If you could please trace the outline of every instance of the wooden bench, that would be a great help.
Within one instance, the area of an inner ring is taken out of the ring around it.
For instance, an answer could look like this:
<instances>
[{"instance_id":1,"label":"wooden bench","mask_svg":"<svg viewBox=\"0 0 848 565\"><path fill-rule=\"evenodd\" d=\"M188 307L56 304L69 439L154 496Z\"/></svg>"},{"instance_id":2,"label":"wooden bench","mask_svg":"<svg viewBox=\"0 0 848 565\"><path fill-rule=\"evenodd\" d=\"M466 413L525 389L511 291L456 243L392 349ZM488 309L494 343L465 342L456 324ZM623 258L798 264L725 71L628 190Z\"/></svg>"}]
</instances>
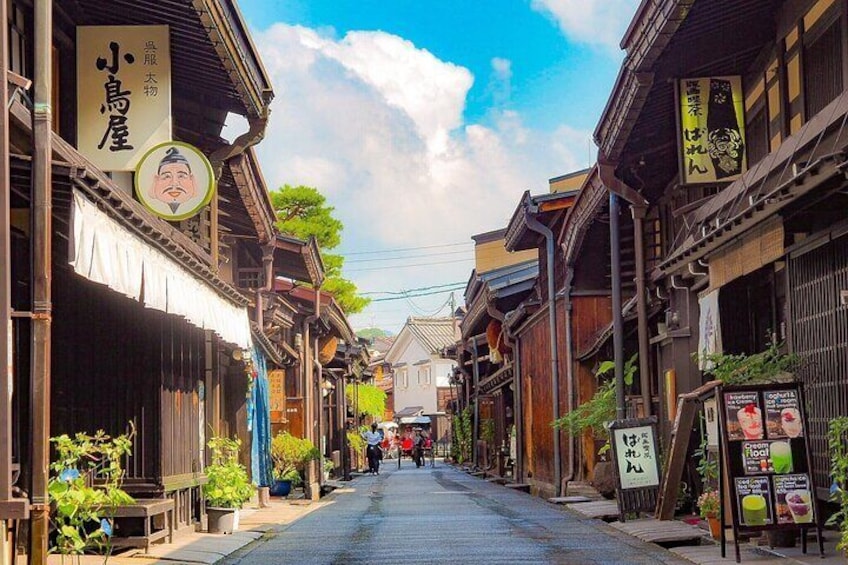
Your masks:
<instances>
[{"instance_id":1,"label":"wooden bench","mask_svg":"<svg viewBox=\"0 0 848 565\"><path fill-rule=\"evenodd\" d=\"M114 516L116 523L121 519L143 519L143 535L120 536L115 534L112 539L112 545L116 548L130 547L143 549L147 552L151 543L166 538L169 544L173 541L174 521L174 499L136 499L135 504L122 505L116 508ZM163 517L164 527L154 530L154 521L159 516Z\"/></svg>"}]
</instances>

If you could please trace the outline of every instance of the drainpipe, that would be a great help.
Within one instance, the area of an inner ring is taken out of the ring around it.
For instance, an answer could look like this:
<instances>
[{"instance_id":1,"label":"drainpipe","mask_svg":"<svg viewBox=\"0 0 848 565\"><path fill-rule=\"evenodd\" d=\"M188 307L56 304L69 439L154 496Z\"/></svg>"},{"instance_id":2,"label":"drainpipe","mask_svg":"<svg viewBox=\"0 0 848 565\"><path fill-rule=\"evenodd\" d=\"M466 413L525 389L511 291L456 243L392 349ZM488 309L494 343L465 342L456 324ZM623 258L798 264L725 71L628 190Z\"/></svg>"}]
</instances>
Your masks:
<instances>
[{"instance_id":1,"label":"drainpipe","mask_svg":"<svg viewBox=\"0 0 848 565\"><path fill-rule=\"evenodd\" d=\"M521 371L520 340L512 334L511 326L507 324L505 319L503 327L508 341L512 348L514 357L513 364L514 396L514 415L516 431L516 450L513 473L513 477L516 482L523 483L523 434L524 430L523 413Z\"/></svg>"},{"instance_id":2,"label":"drainpipe","mask_svg":"<svg viewBox=\"0 0 848 565\"><path fill-rule=\"evenodd\" d=\"M630 207L634 222L634 237L636 272L635 278L637 297L638 336L640 384L643 406L643 417L650 417L652 413L649 366L649 340L647 314L647 299L645 273L644 222L647 211L646 205L633 203Z\"/></svg>"},{"instance_id":3,"label":"drainpipe","mask_svg":"<svg viewBox=\"0 0 848 565\"><path fill-rule=\"evenodd\" d=\"M272 242L271 244L262 247L262 257L264 273L264 284L256 290L255 307L255 321L257 324L260 332L264 332L264 301L263 292L270 292L273 288L274 277L273 272L273 256L274 246Z\"/></svg>"},{"instance_id":4,"label":"drainpipe","mask_svg":"<svg viewBox=\"0 0 848 565\"><path fill-rule=\"evenodd\" d=\"M612 295L613 341L615 373L616 419L625 419L625 412L624 378L623 333L622 302L621 295L620 261L619 206L618 197L614 192L610 192L609 199L610 229Z\"/></svg>"},{"instance_id":5,"label":"drainpipe","mask_svg":"<svg viewBox=\"0 0 848 565\"><path fill-rule=\"evenodd\" d=\"M52 178L52 4L52 0L36 0L34 8L35 21L33 134L34 138L33 161L33 217L32 221L33 303L31 366L32 472L31 558L33 563L46 563L49 522L49 511L47 490L49 455L51 385L51 333L52 311L51 295Z\"/></svg>"},{"instance_id":6,"label":"drainpipe","mask_svg":"<svg viewBox=\"0 0 848 565\"><path fill-rule=\"evenodd\" d=\"M566 369L567 377L566 381L568 389L567 393L568 413L576 409L576 394L573 354L572 313L573 307L571 293L574 273L573 268L566 266L566 278L563 293L565 304L565 341ZM565 485L575 477L576 445L578 438L569 433L568 446L568 471L561 481L561 485Z\"/></svg>"},{"instance_id":7,"label":"drainpipe","mask_svg":"<svg viewBox=\"0 0 848 565\"><path fill-rule=\"evenodd\" d=\"M474 407L472 431L472 460L474 467L478 467L478 451L477 444L479 436L479 419L480 415L479 404L479 392L478 388L479 382L479 373L478 350L475 336L472 340L473 369Z\"/></svg>"},{"instance_id":8,"label":"drainpipe","mask_svg":"<svg viewBox=\"0 0 848 565\"><path fill-rule=\"evenodd\" d=\"M554 235L551 229L539 222L532 214L538 212L538 206L530 203L529 198L525 201L524 220L529 229L544 236L546 241L546 247L547 261L546 265L547 277L547 287L549 303L549 323L551 370L551 382L553 409L553 419L557 420L560 416L559 403L559 367L556 324L556 297L554 289ZM560 432L554 428L553 435L554 459L554 484L556 491L556 497L561 496L561 482L562 476Z\"/></svg>"}]
</instances>

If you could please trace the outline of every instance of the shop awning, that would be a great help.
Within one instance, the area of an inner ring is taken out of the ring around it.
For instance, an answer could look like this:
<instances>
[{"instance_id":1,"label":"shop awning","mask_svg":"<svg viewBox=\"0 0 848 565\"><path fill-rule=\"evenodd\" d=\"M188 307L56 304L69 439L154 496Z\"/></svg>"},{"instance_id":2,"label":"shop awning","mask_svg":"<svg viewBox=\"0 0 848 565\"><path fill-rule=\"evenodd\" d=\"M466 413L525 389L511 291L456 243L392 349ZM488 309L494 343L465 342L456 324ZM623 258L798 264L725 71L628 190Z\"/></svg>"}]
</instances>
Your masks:
<instances>
[{"instance_id":1,"label":"shop awning","mask_svg":"<svg viewBox=\"0 0 848 565\"><path fill-rule=\"evenodd\" d=\"M162 252L154 248L112 219L79 191L73 190L72 229L69 253L69 261L76 273L93 282L101 284L134 300L143 302L146 307L182 317L197 327L213 331L225 341L243 349L251 348L251 335L247 308L229 302L204 281Z\"/></svg>"},{"instance_id":2,"label":"shop awning","mask_svg":"<svg viewBox=\"0 0 848 565\"><path fill-rule=\"evenodd\" d=\"M411 424L415 425L415 424L419 425L430 424L431 420L429 416L416 416L412 417L406 417L400 418L400 424Z\"/></svg>"}]
</instances>

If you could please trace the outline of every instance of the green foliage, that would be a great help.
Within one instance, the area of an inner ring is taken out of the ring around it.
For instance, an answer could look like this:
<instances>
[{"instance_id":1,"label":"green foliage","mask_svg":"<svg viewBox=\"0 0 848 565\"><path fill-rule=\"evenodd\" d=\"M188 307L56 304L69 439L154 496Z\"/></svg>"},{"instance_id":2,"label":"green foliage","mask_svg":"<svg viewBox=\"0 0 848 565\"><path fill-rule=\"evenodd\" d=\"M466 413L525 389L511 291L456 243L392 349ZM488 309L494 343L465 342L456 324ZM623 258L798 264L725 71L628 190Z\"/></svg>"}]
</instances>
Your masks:
<instances>
[{"instance_id":1,"label":"green foliage","mask_svg":"<svg viewBox=\"0 0 848 565\"><path fill-rule=\"evenodd\" d=\"M382 417L386 409L386 392L374 385L366 384L359 384L345 387L345 392L348 405L352 410L355 406L360 413L375 418Z\"/></svg>"},{"instance_id":2,"label":"green foliage","mask_svg":"<svg viewBox=\"0 0 848 565\"><path fill-rule=\"evenodd\" d=\"M355 468L360 469L364 467L366 441L362 435L367 428L363 427L358 431L347 431L348 444L353 454L353 465Z\"/></svg>"},{"instance_id":3,"label":"green foliage","mask_svg":"<svg viewBox=\"0 0 848 565\"><path fill-rule=\"evenodd\" d=\"M572 436L581 434L584 430L590 430L596 439L608 439L607 424L616 418L616 405L615 382L613 378L600 384L593 397L553 423L554 428L565 428ZM624 365L624 382L626 386L632 386L637 368L635 353ZM614 370L616 364L612 361L604 361L600 365L595 375L598 379ZM608 442L599 451L599 456L608 451L610 447Z\"/></svg>"},{"instance_id":4,"label":"green foliage","mask_svg":"<svg viewBox=\"0 0 848 565\"><path fill-rule=\"evenodd\" d=\"M480 435L481 439L485 441L490 445L491 445L495 438L495 424L494 420L490 419L482 419L480 425Z\"/></svg>"},{"instance_id":5,"label":"green foliage","mask_svg":"<svg viewBox=\"0 0 848 565\"><path fill-rule=\"evenodd\" d=\"M274 466L274 477L278 480L291 480L296 487L301 481L301 472L307 463L319 458L319 451L309 439L296 437L287 432L280 432L272 440L270 453Z\"/></svg>"},{"instance_id":6,"label":"green foliage","mask_svg":"<svg viewBox=\"0 0 848 565\"><path fill-rule=\"evenodd\" d=\"M389 337L393 334L389 331L374 327L370 328L365 328L360 330L356 332L357 337L365 339L370 340L381 337Z\"/></svg>"},{"instance_id":7,"label":"green foliage","mask_svg":"<svg viewBox=\"0 0 848 565\"><path fill-rule=\"evenodd\" d=\"M51 477L48 482L48 495L52 510L52 518L57 532L56 545L50 551L62 554L82 554L90 550L106 551L107 557L111 550L110 540L115 510L119 505L133 503L133 498L120 488L125 474L121 462L122 458L131 454L134 429L131 424L131 432L112 438L101 429L92 436L82 432L71 437L65 434L51 438L58 458L50 464Z\"/></svg>"},{"instance_id":8,"label":"green foliage","mask_svg":"<svg viewBox=\"0 0 848 565\"><path fill-rule=\"evenodd\" d=\"M782 354L778 344L772 342L765 351L751 355L741 354L724 354L716 353L702 356L710 368L704 371L707 375L728 385L752 384L774 382L784 380L787 373L792 373L800 367L802 361L797 354ZM695 354L695 361L702 358Z\"/></svg>"},{"instance_id":9,"label":"green foliage","mask_svg":"<svg viewBox=\"0 0 848 565\"><path fill-rule=\"evenodd\" d=\"M208 481L203 487L203 493L209 506L221 508L241 508L246 501L252 496L254 489L250 481L246 468L237 461L241 443L238 438L214 437L207 444L212 451L212 463L206 470Z\"/></svg>"},{"instance_id":10,"label":"green foliage","mask_svg":"<svg viewBox=\"0 0 848 565\"><path fill-rule=\"evenodd\" d=\"M718 479L718 462L709 456L708 443L707 437L704 436L698 448L694 450L693 455L698 461L696 469L702 479L702 484L705 489L714 485Z\"/></svg>"},{"instance_id":11,"label":"green foliage","mask_svg":"<svg viewBox=\"0 0 848 565\"><path fill-rule=\"evenodd\" d=\"M848 416L842 416L830 421L827 437L829 451L831 455L831 474L836 488L831 500L839 505L839 510L826 523L830 526L838 526L841 533L841 537L836 549L842 551L844 555L848 557Z\"/></svg>"},{"instance_id":12,"label":"green foliage","mask_svg":"<svg viewBox=\"0 0 848 565\"><path fill-rule=\"evenodd\" d=\"M352 314L360 312L370 303L370 299L359 295L355 284L342 276L344 258L340 255L328 253L340 244L343 225L334 215L335 208L327 205L325 197L314 187L285 185L277 190L270 193L277 220L277 227L283 233L305 240L314 237L320 247L325 269L326 277L322 288L331 293L345 313Z\"/></svg>"},{"instance_id":13,"label":"green foliage","mask_svg":"<svg viewBox=\"0 0 848 565\"><path fill-rule=\"evenodd\" d=\"M472 427L473 411L471 407L466 407L458 414L454 416L452 425L453 435L453 439L451 448L453 459L459 464L472 460L472 444L473 440Z\"/></svg>"}]
</instances>

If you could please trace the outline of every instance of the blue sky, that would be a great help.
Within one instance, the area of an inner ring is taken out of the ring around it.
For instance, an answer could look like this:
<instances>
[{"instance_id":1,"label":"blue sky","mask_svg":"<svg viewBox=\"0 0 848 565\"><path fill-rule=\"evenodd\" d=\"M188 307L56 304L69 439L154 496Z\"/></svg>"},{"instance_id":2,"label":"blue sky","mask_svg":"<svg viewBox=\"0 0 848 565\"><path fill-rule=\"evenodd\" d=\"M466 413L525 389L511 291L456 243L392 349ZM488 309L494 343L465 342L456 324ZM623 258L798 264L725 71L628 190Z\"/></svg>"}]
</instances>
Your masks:
<instances>
[{"instance_id":1,"label":"blue sky","mask_svg":"<svg viewBox=\"0 0 848 565\"><path fill-rule=\"evenodd\" d=\"M396 292L466 281L473 267L471 235L504 227L523 191L544 192L549 178L589 166L594 150L590 139L623 58L617 44L637 6L637 0L524 0L485 2L457 1L242 0L241 6L276 91L269 131L257 151L270 187L286 183L314 185L325 194L346 226L340 251L349 257L345 272L365 292ZM355 327L374 325L397 332L408 315L434 314L448 299L448 293L434 289L431 295L415 299L374 303L365 313L351 318ZM394 295L370 294L377 299Z\"/></svg>"}]
</instances>

